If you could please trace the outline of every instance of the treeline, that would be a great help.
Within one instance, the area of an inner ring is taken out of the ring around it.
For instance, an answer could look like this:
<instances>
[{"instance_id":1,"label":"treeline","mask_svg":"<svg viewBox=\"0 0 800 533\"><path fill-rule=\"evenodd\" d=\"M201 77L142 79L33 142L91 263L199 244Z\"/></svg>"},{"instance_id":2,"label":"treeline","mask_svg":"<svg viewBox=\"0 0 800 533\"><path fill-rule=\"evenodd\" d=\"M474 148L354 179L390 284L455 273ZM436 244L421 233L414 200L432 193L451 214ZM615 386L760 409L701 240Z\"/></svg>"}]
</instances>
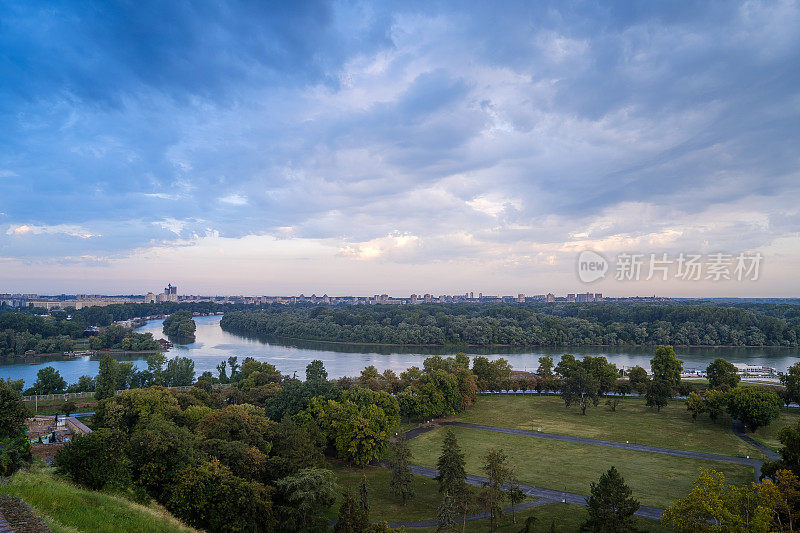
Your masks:
<instances>
[{"instance_id":1,"label":"treeline","mask_svg":"<svg viewBox=\"0 0 800 533\"><path fill-rule=\"evenodd\" d=\"M800 321L796 306L754 305L745 308L715 305L594 303L590 304L432 304L409 306L267 306L261 309L226 313L221 322L222 328L233 333L256 337L280 337L339 342L420 345L509 345L513 346L662 345L797 346L800 339Z\"/></svg>"}]
</instances>

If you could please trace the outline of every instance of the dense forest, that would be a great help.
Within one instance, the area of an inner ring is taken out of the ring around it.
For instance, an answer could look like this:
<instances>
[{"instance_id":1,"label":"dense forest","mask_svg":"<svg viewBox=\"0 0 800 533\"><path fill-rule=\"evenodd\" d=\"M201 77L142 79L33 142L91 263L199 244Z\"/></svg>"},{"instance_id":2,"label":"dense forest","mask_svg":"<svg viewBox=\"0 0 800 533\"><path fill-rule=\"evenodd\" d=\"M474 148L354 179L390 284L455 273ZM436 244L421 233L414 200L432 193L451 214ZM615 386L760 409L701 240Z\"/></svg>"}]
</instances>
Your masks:
<instances>
[{"instance_id":1,"label":"dense forest","mask_svg":"<svg viewBox=\"0 0 800 533\"><path fill-rule=\"evenodd\" d=\"M660 304L636 304L609 302L586 304L434 304L410 306L266 306L259 309L226 313L221 322L223 330L255 337L282 337L340 342L430 345L510 345L514 346L645 345L664 345L797 346L800 338L800 306L768 304L742 304L736 305L668 303Z\"/></svg>"}]
</instances>

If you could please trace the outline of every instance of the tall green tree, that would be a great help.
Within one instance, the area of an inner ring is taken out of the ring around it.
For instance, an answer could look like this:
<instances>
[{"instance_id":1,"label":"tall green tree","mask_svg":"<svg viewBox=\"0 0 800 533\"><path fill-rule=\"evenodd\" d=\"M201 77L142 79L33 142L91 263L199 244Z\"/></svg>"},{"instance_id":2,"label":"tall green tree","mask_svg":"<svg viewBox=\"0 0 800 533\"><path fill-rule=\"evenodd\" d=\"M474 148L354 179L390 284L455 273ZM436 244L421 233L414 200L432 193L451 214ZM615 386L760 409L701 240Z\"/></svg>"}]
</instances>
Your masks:
<instances>
[{"instance_id":1,"label":"tall green tree","mask_svg":"<svg viewBox=\"0 0 800 533\"><path fill-rule=\"evenodd\" d=\"M100 400L114 397L117 386L119 371L117 361L112 358L107 352L102 358L99 364L98 374L96 378L95 395L95 399Z\"/></svg>"},{"instance_id":2,"label":"tall green tree","mask_svg":"<svg viewBox=\"0 0 800 533\"><path fill-rule=\"evenodd\" d=\"M586 410L589 405L597 406L600 397L599 388L599 380L591 373L585 369L580 367L569 372L569 374L563 379L562 384L561 395L567 407L575 403L579 405L582 415L586 415Z\"/></svg>"},{"instance_id":3,"label":"tall green tree","mask_svg":"<svg viewBox=\"0 0 800 533\"><path fill-rule=\"evenodd\" d=\"M407 499L414 496L413 481L413 474L409 465L412 455L406 441L405 437L401 435L390 445L390 451L389 462L392 474L390 481L390 485L395 493L401 496L403 506L406 505Z\"/></svg>"},{"instance_id":4,"label":"tall green tree","mask_svg":"<svg viewBox=\"0 0 800 533\"><path fill-rule=\"evenodd\" d=\"M308 364L305 371L306 375L306 381L311 382L327 381L328 374L324 366L324 363L320 360L314 360Z\"/></svg>"},{"instance_id":5,"label":"tall green tree","mask_svg":"<svg viewBox=\"0 0 800 533\"><path fill-rule=\"evenodd\" d=\"M451 428L447 428L441 449L441 454L437 461L437 467L438 473L435 479L438 481L440 494L447 492L453 495L457 494L463 490L466 484L465 456L459 445L455 434Z\"/></svg>"},{"instance_id":6,"label":"tall green tree","mask_svg":"<svg viewBox=\"0 0 800 533\"><path fill-rule=\"evenodd\" d=\"M63 392L66 388L67 384L58 371L53 366L47 366L40 369L37 373L37 378L32 387L32 393L42 395Z\"/></svg>"},{"instance_id":7,"label":"tall green tree","mask_svg":"<svg viewBox=\"0 0 800 533\"><path fill-rule=\"evenodd\" d=\"M647 372L645 369L637 365L627 371L630 384L637 393L644 394L646 391L649 379Z\"/></svg>"},{"instance_id":8,"label":"tall green tree","mask_svg":"<svg viewBox=\"0 0 800 533\"><path fill-rule=\"evenodd\" d=\"M651 369L654 381L659 381L671 388L676 388L680 382L680 377L683 367L683 361L679 360L676 355L672 346L666 345L661 345L656 348L654 356L651 360Z\"/></svg>"},{"instance_id":9,"label":"tall green tree","mask_svg":"<svg viewBox=\"0 0 800 533\"><path fill-rule=\"evenodd\" d=\"M509 478L510 472L507 462L507 457L502 449L491 449L483 459L483 465L482 469L487 479L483 484L483 489L481 493L481 500L483 508L489 514L490 522L490 530L494 531L498 520L502 515L503 512L502 503L508 495L504 489Z\"/></svg>"},{"instance_id":10,"label":"tall green tree","mask_svg":"<svg viewBox=\"0 0 800 533\"><path fill-rule=\"evenodd\" d=\"M368 516L363 511L361 506L354 496L351 490L346 490L343 495L337 517L337 521L333 529L335 533L363 533L368 531L370 525Z\"/></svg>"},{"instance_id":11,"label":"tall green tree","mask_svg":"<svg viewBox=\"0 0 800 533\"><path fill-rule=\"evenodd\" d=\"M741 387L731 390L728 394L728 413L734 418L739 420L751 431L755 431L760 427L767 426L780 415L781 401L775 391L754 387Z\"/></svg>"},{"instance_id":12,"label":"tall green tree","mask_svg":"<svg viewBox=\"0 0 800 533\"><path fill-rule=\"evenodd\" d=\"M692 417L692 421L696 422L697 417L701 414L706 411L706 403L703 397L699 393L695 392L691 392L687 398L685 402L687 409L690 413Z\"/></svg>"},{"instance_id":13,"label":"tall green tree","mask_svg":"<svg viewBox=\"0 0 800 533\"><path fill-rule=\"evenodd\" d=\"M740 380L736 366L722 358L716 358L706 369L709 385L712 389L725 388L733 388L737 386Z\"/></svg>"},{"instance_id":14,"label":"tall green tree","mask_svg":"<svg viewBox=\"0 0 800 533\"><path fill-rule=\"evenodd\" d=\"M635 526L634 515L640 506L639 502L632 497L632 491L613 465L609 470L601 475L598 483L592 482L590 486L590 495L587 499L588 520L584 524L582 528L597 532L612 532L617 533L638 531Z\"/></svg>"},{"instance_id":15,"label":"tall green tree","mask_svg":"<svg viewBox=\"0 0 800 533\"><path fill-rule=\"evenodd\" d=\"M656 407L658 412L667 405L672 396L672 389L667 383L662 380L654 380L649 383L645 395L646 405L649 407Z\"/></svg>"}]
</instances>

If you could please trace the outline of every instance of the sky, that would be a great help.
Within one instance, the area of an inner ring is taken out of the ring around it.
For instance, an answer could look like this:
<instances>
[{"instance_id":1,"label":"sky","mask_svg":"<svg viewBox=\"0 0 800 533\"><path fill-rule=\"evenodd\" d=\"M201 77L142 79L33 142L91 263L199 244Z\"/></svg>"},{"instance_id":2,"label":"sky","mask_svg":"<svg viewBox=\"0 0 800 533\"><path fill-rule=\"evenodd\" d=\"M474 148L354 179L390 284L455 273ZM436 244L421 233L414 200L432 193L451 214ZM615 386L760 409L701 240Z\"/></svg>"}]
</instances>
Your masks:
<instances>
[{"instance_id":1,"label":"sky","mask_svg":"<svg viewBox=\"0 0 800 533\"><path fill-rule=\"evenodd\" d=\"M183 294L409 294L595 292L613 295L800 297L800 5L799 1L639 2L186 2L19 2L0 0L0 292L140 294L174 282ZM757 279L682 279L674 262L666 278L616 279L619 254L676 258L682 254L760 257ZM598 252L611 263L607 275L589 284L578 278L577 256L586 249Z\"/></svg>"}]
</instances>

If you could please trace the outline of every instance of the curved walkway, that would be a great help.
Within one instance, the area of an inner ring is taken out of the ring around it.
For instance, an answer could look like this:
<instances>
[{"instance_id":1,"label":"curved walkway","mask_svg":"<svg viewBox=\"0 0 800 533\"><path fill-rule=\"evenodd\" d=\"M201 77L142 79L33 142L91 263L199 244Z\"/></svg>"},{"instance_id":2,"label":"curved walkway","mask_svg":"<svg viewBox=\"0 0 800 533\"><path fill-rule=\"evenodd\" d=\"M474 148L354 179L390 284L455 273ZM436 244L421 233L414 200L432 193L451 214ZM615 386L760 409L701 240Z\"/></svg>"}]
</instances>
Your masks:
<instances>
[{"instance_id":1,"label":"curved walkway","mask_svg":"<svg viewBox=\"0 0 800 533\"><path fill-rule=\"evenodd\" d=\"M515 429L452 421L444 421L439 424L510 434L575 443L609 447L689 458L727 462L735 463L754 467L756 481L760 478L762 461L754 459L723 455L674 449L636 444L623 443L612 441L527 430Z\"/></svg>"},{"instance_id":2,"label":"curved walkway","mask_svg":"<svg viewBox=\"0 0 800 533\"><path fill-rule=\"evenodd\" d=\"M736 436L748 444L756 448L760 451L771 461L780 460L781 456L769 447L747 435L743 423L736 419L733 423L733 431Z\"/></svg>"}]
</instances>

